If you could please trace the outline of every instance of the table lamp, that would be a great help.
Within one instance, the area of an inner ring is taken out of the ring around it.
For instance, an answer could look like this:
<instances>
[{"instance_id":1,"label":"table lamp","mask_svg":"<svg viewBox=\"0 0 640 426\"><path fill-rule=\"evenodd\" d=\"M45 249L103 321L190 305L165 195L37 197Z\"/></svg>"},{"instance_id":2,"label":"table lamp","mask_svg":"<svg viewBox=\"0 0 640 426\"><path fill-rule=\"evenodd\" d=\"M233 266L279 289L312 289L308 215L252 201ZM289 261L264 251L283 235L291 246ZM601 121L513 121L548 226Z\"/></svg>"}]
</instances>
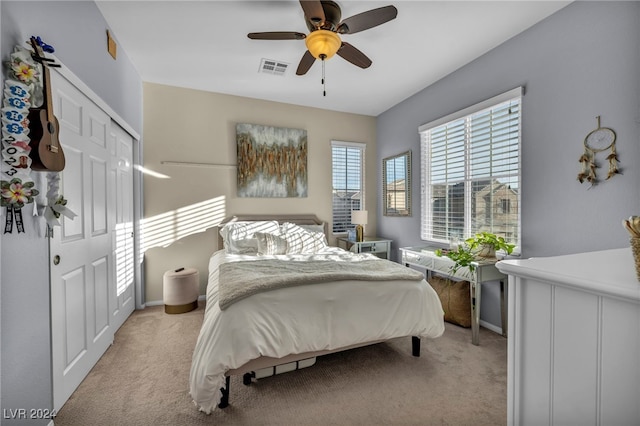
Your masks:
<instances>
[{"instance_id":1,"label":"table lamp","mask_svg":"<svg viewBox=\"0 0 640 426\"><path fill-rule=\"evenodd\" d=\"M368 214L366 210L355 210L351 212L351 222L356 225L355 230L356 228L356 242L362 242L364 238L364 230L363 225L366 225L368 220Z\"/></svg>"}]
</instances>

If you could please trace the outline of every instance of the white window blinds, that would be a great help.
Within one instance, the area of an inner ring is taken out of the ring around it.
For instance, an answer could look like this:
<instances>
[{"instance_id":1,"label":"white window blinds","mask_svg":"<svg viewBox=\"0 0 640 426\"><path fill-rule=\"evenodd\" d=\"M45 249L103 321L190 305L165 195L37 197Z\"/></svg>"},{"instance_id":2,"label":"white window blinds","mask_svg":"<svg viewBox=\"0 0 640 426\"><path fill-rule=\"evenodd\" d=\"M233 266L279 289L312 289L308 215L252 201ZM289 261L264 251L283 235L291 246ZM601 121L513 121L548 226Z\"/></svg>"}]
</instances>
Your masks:
<instances>
[{"instance_id":1,"label":"white window blinds","mask_svg":"<svg viewBox=\"0 0 640 426\"><path fill-rule=\"evenodd\" d=\"M520 247L520 124L521 87L455 114L420 127L421 143L422 210L421 221L421 239L443 242L462 240L482 231L491 232Z\"/></svg>"},{"instance_id":2,"label":"white window blinds","mask_svg":"<svg viewBox=\"0 0 640 426\"><path fill-rule=\"evenodd\" d=\"M333 188L332 192L333 204L333 233L343 233L355 227L351 223L351 210L360 210L364 203L364 164L365 144L346 142L332 141L332 174Z\"/></svg>"}]
</instances>

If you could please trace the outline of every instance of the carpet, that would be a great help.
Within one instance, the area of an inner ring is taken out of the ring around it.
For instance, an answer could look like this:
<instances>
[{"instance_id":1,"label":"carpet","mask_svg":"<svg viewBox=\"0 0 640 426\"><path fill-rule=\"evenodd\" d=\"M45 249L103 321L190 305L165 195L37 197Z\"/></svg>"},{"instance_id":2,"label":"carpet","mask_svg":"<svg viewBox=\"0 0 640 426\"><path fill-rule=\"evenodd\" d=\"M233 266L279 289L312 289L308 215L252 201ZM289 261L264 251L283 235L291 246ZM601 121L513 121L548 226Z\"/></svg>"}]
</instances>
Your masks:
<instances>
[{"instance_id":1,"label":"carpet","mask_svg":"<svg viewBox=\"0 0 640 426\"><path fill-rule=\"evenodd\" d=\"M198 411L190 399L188 380L191 358L204 312L204 303L200 302L199 309L179 315L165 314L162 306L150 307L133 313L116 334L114 342L59 412L55 420L55 426L88 425L292 425L506 425L506 399L507 339L484 328L480 329L480 346L471 345L471 330L447 323L444 335L436 339L421 339L421 358L411 357L411 338L404 338L317 358L315 366L258 380L249 386L243 386L241 376L231 378L230 406L207 415Z\"/></svg>"}]
</instances>

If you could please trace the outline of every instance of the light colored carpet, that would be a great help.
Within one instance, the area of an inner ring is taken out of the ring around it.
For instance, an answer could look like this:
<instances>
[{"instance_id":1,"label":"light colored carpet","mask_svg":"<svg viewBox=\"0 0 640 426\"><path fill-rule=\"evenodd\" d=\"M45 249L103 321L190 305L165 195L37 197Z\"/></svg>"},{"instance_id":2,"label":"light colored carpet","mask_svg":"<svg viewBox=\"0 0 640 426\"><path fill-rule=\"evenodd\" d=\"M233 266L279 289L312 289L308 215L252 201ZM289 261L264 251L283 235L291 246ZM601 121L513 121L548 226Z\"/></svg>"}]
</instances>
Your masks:
<instances>
[{"instance_id":1,"label":"light colored carpet","mask_svg":"<svg viewBox=\"0 0 640 426\"><path fill-rule=\"evenodd\" d=\"M192 354L204 312L204 304L200 301L200 308L189 313L174 315L164 314L162 305L134 312L116 334L114 343L63 407L55 421L56 426L81 425L286 425L506 425L506 338L481 328L480 346L471 345L471 330L448 324L443 336L435 340L422 339L421 358L411 357L411 338L405 338L318 358L313 367L258 380L248 387L243 385L241 376L231 378L230 407L223 410L217 409L209 416L197 411L188 394L188 378Z\"/></svg>"}]
</instances>

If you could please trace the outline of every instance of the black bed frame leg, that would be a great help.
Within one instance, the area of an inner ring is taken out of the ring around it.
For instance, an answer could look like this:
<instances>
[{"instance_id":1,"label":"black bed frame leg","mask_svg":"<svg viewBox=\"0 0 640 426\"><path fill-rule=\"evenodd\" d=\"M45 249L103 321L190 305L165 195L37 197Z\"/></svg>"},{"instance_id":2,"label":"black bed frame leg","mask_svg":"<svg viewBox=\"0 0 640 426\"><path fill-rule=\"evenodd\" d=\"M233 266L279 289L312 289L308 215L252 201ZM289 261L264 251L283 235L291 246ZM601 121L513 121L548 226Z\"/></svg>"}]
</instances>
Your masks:
<instances>
[{"instance_id":1,"label":"black bed frame leg","mask_svg":"<svg viewBox=\"0 0 640 426\"><path fill-rule=\"evenodd\" d=\"M420 337L416 336L412 336L412 355L416 357L420 357L420 341L421 343Z\"/></svg>"},{"instance_id":2,"label":"black bed frame leg","mask_svg":"<svg viewBox=\"0 0 640 426\"><path fill-rule=\"evenodd\" d=\"M230 376L226 377L225 387L220 389L222 395L218 407L222 409L227 407L229 404L229 396L230 380Z\"/></svg>"},{"instance_id":3,"label":"black bed frame leg","mask_svg":"<svg viewBox=\"0 0 640 426\"><path fill-rule=\"evenodd\" d=\"M253 379L256 375L254 371L246 373L243 376L243 383L246 387L247 386L251 385L252 381L252 377Z\"/></svg>"}]
</instances>

